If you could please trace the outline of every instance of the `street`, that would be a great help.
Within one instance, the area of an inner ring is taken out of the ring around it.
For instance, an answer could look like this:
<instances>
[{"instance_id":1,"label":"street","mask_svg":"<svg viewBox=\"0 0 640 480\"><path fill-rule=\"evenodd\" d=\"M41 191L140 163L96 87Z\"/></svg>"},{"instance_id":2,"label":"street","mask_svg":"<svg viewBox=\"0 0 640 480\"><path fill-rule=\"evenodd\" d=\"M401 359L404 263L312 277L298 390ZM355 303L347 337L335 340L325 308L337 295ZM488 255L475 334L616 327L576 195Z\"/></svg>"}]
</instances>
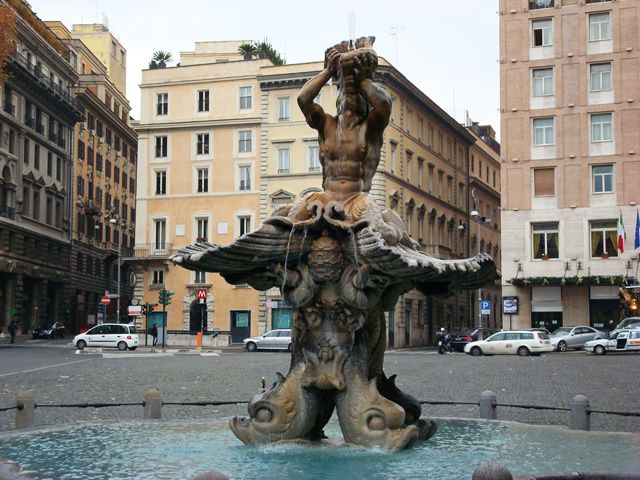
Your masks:
<instances>
[{"instance_id":1,"label":"street","mask_svg":"<svg viewBox=\"0 0 640 480\"><path fill-rule=\"evenodd\" d=\"M16 346L0 344L0 407L13 405L16 392L33 389L37 403L141 402L145 391L155 388L163 394L165 401L248 400L260 387L263 375L268 384L276 380L276 370L286 374L290 356L285 353L262 352L252 353L235 350L192 352L151 353L144 347L132 353L106 349L103 354L75 353L68 339L27 341ZM476 401L483 390L494 390L500 403L536 404L568 407L575 394L588 395L593 409L637 411L640 388L636 380L640 356L635 354L596 356L580 352L554 353L536 357L499 356L487 357L472 357L462 354L439 355L430 350L407 349L387 352L385 362L386 375L398 374L397 386L422 400ZM102 409L62 408L36 408L36 425L57 424L81 420L142 418L142 407L111 407ZM163 418L221 418L246 412L245 404L215 407L164 406ZM498 407L498 418L533 423L567 424L568 413ZM593 414L591 420L593 430L640 431L640 418ZM447 416L478 417L478 408L471 406L425 406L422 416ZM12 429L14 412L0 412L0 430Z\"/></svg>"}]
</instances>

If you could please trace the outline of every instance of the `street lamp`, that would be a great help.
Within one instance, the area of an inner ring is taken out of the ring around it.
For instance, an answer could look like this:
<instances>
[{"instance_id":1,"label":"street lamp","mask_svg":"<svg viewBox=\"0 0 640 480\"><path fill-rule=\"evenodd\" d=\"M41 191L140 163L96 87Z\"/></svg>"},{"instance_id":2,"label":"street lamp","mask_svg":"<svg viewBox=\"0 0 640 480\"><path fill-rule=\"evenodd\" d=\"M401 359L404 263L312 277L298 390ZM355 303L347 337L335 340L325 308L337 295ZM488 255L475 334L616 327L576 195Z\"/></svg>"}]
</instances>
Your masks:
<instances>
[{"instance_id":1,"label":"street lamp","mask_svg":"<svg viewBox=\"0 0 640 480\"><path fill-rule=\"evenodd\" d=\"M480 253L480 237L481 233L480 228L481 223L480 214L477 208L478 203L477 198L477 189L473 188L471 192L472 197L473 201L472 206L472 211L470 212L470 216L476 219L478 227L477 232L477 248L478 256ZM480 287L479 287L477 292L478 296L478 339L481 340L483 339L482 298L482 291Z\"/></svg>"},{"instance_id":2,"label":"street lamp","mask_svg":"<svg viewBox=\"0 0 640 480\"><path fill-rule=\"evenodd\" d=\"M119 231L118 234L118 247L117 270L117 314L116 319L117 323L120 323L120 305L121 271L121 236ZM109 223L115 226L119 225L118 224L118 220L117 216L110 219Z\"/></svg>"}]
</instances>

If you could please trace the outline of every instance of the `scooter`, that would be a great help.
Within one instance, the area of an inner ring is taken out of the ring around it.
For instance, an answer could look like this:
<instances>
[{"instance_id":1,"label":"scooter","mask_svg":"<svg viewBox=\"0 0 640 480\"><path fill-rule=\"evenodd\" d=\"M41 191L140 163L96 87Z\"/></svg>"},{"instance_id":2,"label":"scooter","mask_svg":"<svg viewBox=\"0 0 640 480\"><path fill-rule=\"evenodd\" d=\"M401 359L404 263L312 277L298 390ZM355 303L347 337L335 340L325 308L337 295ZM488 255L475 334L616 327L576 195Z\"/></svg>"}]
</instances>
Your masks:
<instances>
[{"instance_id":1,"label":"scooter","mask_svg":"<svg viewBox=\"0 0 640 480\"><path fill-rule=\"evenodd\" d=\"M450 333L445 336L440 338L438 342L438 354L452 353L452 349L450 343Z\"/></svg>"}]
</instances>

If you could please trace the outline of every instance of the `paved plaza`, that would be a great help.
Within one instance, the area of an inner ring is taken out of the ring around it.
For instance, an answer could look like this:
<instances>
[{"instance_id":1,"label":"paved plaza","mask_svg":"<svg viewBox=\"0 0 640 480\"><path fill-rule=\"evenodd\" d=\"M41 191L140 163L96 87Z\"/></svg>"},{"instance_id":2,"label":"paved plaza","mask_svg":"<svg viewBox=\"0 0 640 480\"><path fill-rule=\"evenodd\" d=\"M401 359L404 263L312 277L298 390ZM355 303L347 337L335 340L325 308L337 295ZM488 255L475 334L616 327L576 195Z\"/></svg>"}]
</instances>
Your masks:
<instances>
[{"instance_id":1,"label":"paved plaza","mask_svg":"<svg viewBox=\"0 0 640 480\"><path fill-rule=\"evenodd\" d=\"M173 352L160 354L141 349L135 352L106 351L102 354L77 354L66 340L24 342L17 346L0 345L0 407L13 405L16 391L33 390L38 403L141 402L145 391L156 388L163 394L165 401L248 400L260 387L263 375L269 384L274 381L276 370L286 374L289 364L289 354L266 352L249 353L238 350L211 351L200 354ZM387 352L384 369L388 375L398 374L397 386L422 400L477 401L482 391L488 389L496 392L500 403L538 404L568 407L575 394L587 394L593 409L639 411L640 385L637 380L640 363L640 355L634 354L598 357L582 352L555 353L536 357L499 356L475 358L462 354L439 355L430 350L400 350ZM36 408L36 425L42 425L87 420L142 418L142 407L111 407L107 408ZM214 406L164 406L163 418L222 418L246 412L246 405ZM567 424L569 412L536 411L502 407L498 409L498 418L533 423ZM640 418L592 414L592 429L609 430L640 431ZM447 416L478 417L478 408L470 406L424 406L423 416ZM0 430L13 429L14 411L0 413Z\"/></svg>"}]
</instances>

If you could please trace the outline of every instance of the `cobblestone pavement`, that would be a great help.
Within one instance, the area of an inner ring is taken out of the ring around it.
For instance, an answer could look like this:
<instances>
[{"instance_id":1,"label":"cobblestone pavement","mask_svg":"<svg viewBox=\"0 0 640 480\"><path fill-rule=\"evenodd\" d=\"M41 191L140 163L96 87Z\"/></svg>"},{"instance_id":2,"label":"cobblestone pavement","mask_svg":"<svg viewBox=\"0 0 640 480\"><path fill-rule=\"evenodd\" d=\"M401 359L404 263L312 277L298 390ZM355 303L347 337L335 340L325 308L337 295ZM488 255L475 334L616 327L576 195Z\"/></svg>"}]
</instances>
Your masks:
<instances>
[{"instance_id":1,"label":"cobblestone pavement","mask_svg":"<svg viewBox=\"0 0 640 480\"><path fill-rule=\"evenodd\" d=\"M62 343L0 348L0 407L12 405L17 391L33 389L37 403L141 402L145 391L154 388L160 390L167 401L231 400L246 401L258 390L263 376L271 383L275 380L275 371L288 372L289 356L284 353L223 352L218 355L155 355L133 352L123 355L115 351L107 355L74 355L74 350ZM640 384L637 380L640 369L640 354L597 356L582 352L544 355L540 357L497 356L475 358L461 354L439 355L426 350L389 351L384 362L387 375L398 374L397 386L422 400L477 401L482 390L496 391L498 402L550 405L568 407L575 394L587 394L594 409L640 411ZM87 420L142 418L142 407L112 407L99 409L61 408L36 408L36 424L41 425ZM163 418L220 418L247 412L245 404L215 407L164 406ZM497 418L533 423L564 424L568 422L568 412L552 412L500 407ZM640 431L640 418L632 418L592 414L592 429ZM422 415L477 417L478 407L446 406L424 406ZM0 431L13 428L14 411L0 412Z\"/></svg>"}]
</instances>

